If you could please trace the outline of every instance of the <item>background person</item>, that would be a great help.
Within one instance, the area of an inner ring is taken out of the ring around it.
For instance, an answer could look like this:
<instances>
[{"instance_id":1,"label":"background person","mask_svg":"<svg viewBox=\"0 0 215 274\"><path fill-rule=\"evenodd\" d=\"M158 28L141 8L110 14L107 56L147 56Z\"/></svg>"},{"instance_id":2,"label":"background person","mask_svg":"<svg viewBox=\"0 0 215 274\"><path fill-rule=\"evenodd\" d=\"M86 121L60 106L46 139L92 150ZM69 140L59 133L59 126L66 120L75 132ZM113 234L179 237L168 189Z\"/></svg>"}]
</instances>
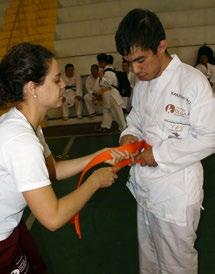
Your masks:
<instances>
[{"instance_id":1,"label":"background person","mask_svg":"<svg viewBox=\"0 0 215 274\"><path fill-rule=\"evenodd\" d=\"M122 19L115 36L117 49L124 59L128 61L139 80L134 89L132 108L127 118L127 127L122 133L120 139L121 144L131 143L137 140L145 139L152 147L145 150L135 157L142 160L142 165L135 165L131 167L128 185L137 202L137 221L139 252L140 274L170 273L175 274L197 274L197 252L194 246L203 196L203 170L200 160L215 152L215 125L214 120L215 102L210 85L206 78L194 68L181 62L177 55L169 56L167 49L167 43L164 29L158 17L151 11L139 9L133 9Z\"/></svg>"},{"instance_id":2,"label":"background person","mask_svg":"<svg viewBox=\"0 0 215 274\"><path fill-rule=\"evenodd\" d=\"M215 66L213 63L213 51L210 47L206 46L201 46L198 51L196 64L195 67L203 73L207 78L213 89L214 94L215 92Z\"/></svg>"},{"instance_id":3,"label":"background person","mask_svg":"<svg viewBox=\"0 0 215 274\"><path fill-rule=\"evenodd\" d=\"M107 54L102 53L102 54L97 55L97 59L99 67L103 69L103 74L100 79L100 88L97 92L98 96L100 93L102 97L103 117L103 118L101 126L101 130L105 132L111 129L113 119L117 122L119 130L122 131L126 126L126 124L124 116L122 109L122 102L123 104L122 98L119 92L115 87L116 87L118 83L117 80L115 73L112 71L104 71L109 68L113 69L112 65L108 64L110 63L110 59Z\"/></svg>"},{"instance_id":4,"label":"background person","mask_svg":"<svg viewBox=\"0 0 215 274\"><path fill-rule=\"evenodd\" d=\"M22 43L13 47L2 60L0 64L0 103L14 103L16 106L0 117L0 270L0 274L17 273L42 274L47 273L46 267L40 258L27 229L22 220L23 210L28 205L33 214L43 226L52 231L56 230L65 224L79 211L98 189L110 186L117 177L111 167L101 168L93 172L78 189L58 199L53 190L51 183L52 178L59 180L70 177L81 172L86 165L98 152L81 158L56 162L45 141L40 124L49 109L62 106L64 84L55 56L48 50L41 46L28 43ZM113 164L117 161L130 156L126 153L121 153L116 150L112 152L113 160L109 163Z\"/></svg>"},{"instance_id":5,"label":"background person","mask_svg":"<svg viewBox=\"0 0 215 274\"><path fill-rule=\"evenodd\" d=\"M75 107L75 111L78 119L82 118L83 104L82 100L83 98L82 84L82 80L79 74L75 71L74 66L73 64L67 64L65 67L65 73L63 78L65 83L64 97L65 99L63 103L62 109L63 115L64 120L67 120L69 117L69 108L71 107Z\"/></svg>"},{"instance_id":6,"label":"background person","mask_svg":"<svg viewBox=\"0 0 215 274\"><path fill-rule=\"evenodd\" d=\"M85 103L90 117L92 117L96 115L96 106L97 104L96 93L99 88L99 79L100 81L99 74L99 68L97 64L93 64L92 66L91 64L91 74L87 77L85 86L86 86L87 93L84 96Z\"/></svg>"}]
</instances>

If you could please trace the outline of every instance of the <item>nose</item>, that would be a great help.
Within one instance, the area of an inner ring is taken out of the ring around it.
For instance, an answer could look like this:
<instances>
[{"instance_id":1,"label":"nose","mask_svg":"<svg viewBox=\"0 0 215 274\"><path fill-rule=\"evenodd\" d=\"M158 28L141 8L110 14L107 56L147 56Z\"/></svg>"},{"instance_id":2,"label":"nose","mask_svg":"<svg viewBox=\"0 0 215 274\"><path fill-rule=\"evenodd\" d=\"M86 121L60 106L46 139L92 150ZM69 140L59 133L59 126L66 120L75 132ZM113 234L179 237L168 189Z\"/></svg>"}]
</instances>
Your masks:
<instances>
[{"instance_id":1,"label":"nose","mask_svg":"<svg viewBox=\"0 0 215 274\"><path fill-rule=\"evenodd\" d=\"M136 62L133 62L132 65L132 69L135 75L136 74L137 75L141 70L140 64Z\"/></svg>"}]
</instances>

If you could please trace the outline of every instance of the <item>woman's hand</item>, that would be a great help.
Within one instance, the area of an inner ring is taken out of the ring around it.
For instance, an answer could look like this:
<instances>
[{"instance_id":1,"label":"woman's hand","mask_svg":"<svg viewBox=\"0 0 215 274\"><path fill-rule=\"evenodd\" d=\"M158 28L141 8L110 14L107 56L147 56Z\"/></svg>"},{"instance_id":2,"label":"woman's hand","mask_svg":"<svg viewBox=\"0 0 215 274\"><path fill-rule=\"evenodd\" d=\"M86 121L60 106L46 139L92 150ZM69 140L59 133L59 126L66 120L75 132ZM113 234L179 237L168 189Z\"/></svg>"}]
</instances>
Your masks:
<instances>
[{"instance_id":1,"label":"woman's hand","mask_svg":"<svg viewBox=\"0 0 215 274\"><path fill-rule=\"evenodd\" d=\"M111 165L114 165L121 161L125 159L127 159L131 158L131 156L129 152L127 151L122 151L124 152L117 150L119 149L111 149L109 150L112 157L113 158L104 162L107 163Z\"/></svg>"},{"instance_id":2,"label":"woman's hand","mask_svg":"<svg viewBox=\"0 0 215 274\"><path fill-rule=\"evenodd\" d=\"M87 180L93 181L91 182L95 184L96 184L97 188L103 188L111 186L117 178L118 177L116 173L114 171L112 167L103 167L105 168L100 168L96 170L92 173Z\"/></svg>"}]
</instances>

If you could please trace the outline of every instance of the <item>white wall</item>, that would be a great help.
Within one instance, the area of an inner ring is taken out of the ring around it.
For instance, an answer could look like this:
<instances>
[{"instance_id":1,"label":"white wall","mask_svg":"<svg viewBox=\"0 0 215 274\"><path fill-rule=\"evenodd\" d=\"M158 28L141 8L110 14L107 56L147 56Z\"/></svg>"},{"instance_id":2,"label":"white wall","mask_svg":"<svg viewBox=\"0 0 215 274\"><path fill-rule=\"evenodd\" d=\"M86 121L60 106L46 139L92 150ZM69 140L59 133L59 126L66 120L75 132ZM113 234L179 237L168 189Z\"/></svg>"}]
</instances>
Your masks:
<instances>
[{"instance_id":1,"label":"white wall","mask_svg":"<svg viewBox=\"0 0 215 274\"><path fill-rule=\"evenodd\" d=\"M118 24L124 15L130 10L137 7L150 9L156 12L160 18L166 30L169 47L169 51L177 53L183 61L191 64L195 64L196 55L198 48L205 43L215 49L215 0L164 0L160 1L154 0L117 0L113 1L103 0L78 0L74 1L68 0L59 0L58 23L56 29L56 36L55 47L59 62L62 68L67 63L73 63L82 75L88 74L91 63L96 63L96 54L103 52L112 54L115 58L115 66L120 67L121 61L121 57L116 53L114 37Z\"/></svg>"},{"instance_id":2,"label":"white wall","mask_svg":"<svg viewBox=\"0 0 215 274\"><path fill-rule=\"evenodd\" d=\"M0 3L0 31L1 31L3 23L4 23L4 17L6 9L8 5L8 1L6 0L1 0Z\"/></svg>"}]
</instances>

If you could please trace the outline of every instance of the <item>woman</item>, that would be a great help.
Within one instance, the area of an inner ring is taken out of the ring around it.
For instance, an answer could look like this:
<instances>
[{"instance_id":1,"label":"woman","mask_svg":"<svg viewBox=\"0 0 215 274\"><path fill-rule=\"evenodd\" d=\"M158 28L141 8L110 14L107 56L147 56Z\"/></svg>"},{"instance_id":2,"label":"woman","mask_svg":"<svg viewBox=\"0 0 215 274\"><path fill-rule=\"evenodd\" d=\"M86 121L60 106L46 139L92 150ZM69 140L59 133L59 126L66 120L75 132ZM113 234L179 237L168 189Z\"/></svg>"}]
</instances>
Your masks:
<instances>
[{"instance_id":1,"label":"woman","mask_svg":"<svg viewBox=\"0 0 215 274\"><path fill-rule=\"evenodd\" d=\"M13 102L16 106L0 117L0 273L47 273L46 267L40 258L25 226L21 220L24 208L28 205L34 215L44 227L52 231L56 230L68 222L84 205L98 189L110 186L117 177L111 167L101 168L93 172L91 176L82 184L80 188L59 199L56 196L51 185L50 178L59 180L78 174L97 153L78 159L56 162L45 141L40 125L48 110L62 105L64 83L61 77L57 62L51 52L42 46L28 43L21 43L12 48L2 60L0 66L0 98L2 103L9 103ZM116 150L111 152L113 157L112 164L130 156L126 153L121 153Z\"/></svg>"}]
</instances>

